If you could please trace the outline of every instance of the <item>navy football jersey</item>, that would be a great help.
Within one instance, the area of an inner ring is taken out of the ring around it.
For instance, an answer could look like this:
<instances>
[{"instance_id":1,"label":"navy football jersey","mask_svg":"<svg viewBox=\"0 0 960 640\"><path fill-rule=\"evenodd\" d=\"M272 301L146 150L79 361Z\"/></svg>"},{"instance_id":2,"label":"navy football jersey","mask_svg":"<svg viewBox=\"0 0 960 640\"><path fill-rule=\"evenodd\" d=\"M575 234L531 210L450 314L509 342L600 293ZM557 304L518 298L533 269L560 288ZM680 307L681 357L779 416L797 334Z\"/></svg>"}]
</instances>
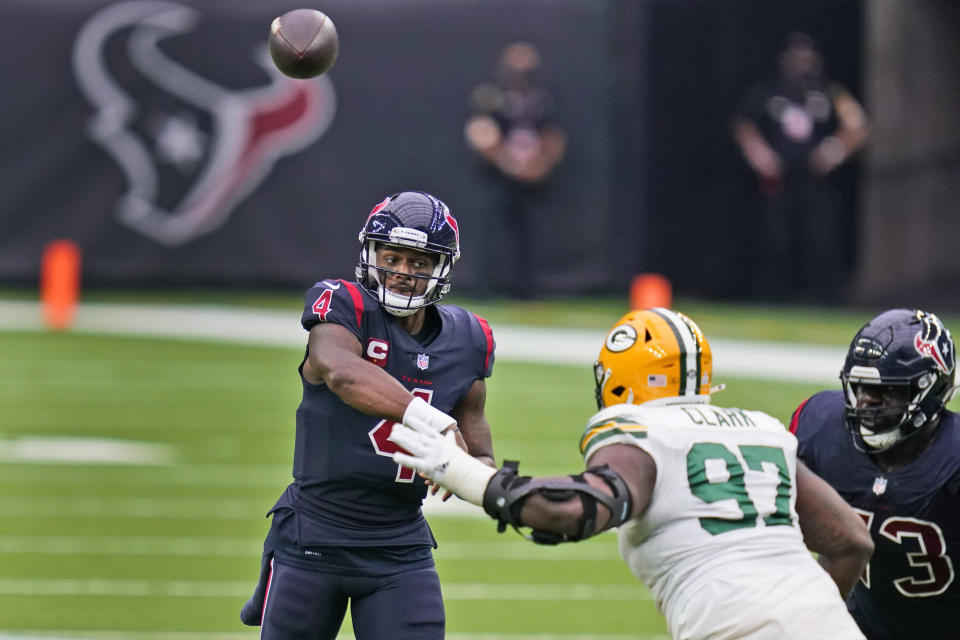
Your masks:
<instances>
[{"instance_id":1,"label":"navy football jersey","mask_svg":"<svg viewBox=\"0 0 960 640\"><path fill-rule=\"evenodd\" d=\"M927 640L955 640L960 637L960 581L955 574L960 567L960 420L956 414L945 410L933 440L913 463L889 472L881 470L867 453L857 450L845 422L843 394L837 390L815 394L795 411L790 427L799 440L798 456L809 468L827 481L867 522L875 547L874 554L848 601L848 607L869 640L904 640L912 637Z\"/></svg>"},{"instance_id":2,"label":"navy football jersey","mask_svg":"<svg viewBox=\"0 0 960 640\"><path fill-rule=\"evenodd\" d=\"M387 439L395 423L361 413L340 400L325 384L314 385L302 378L303 396L296 414L296 435L293 470L294 480L275 507L293 506L310 514L312 540L301 543L363 547L390 545L436 544L420 509L426 493L426 482L412 470L398 465L390 458L398 447ZM491 376L495 343L486 321L454 305L435 306L441 322L439 333L425 346L418 342L356 284L342 280L319 281L306 293L302 324L307 331L320 322L337 323L352 332L363 347L363 358L381 367L413 393L445 413L450 413L477 380Z\"/></svg>"}]
</instances>

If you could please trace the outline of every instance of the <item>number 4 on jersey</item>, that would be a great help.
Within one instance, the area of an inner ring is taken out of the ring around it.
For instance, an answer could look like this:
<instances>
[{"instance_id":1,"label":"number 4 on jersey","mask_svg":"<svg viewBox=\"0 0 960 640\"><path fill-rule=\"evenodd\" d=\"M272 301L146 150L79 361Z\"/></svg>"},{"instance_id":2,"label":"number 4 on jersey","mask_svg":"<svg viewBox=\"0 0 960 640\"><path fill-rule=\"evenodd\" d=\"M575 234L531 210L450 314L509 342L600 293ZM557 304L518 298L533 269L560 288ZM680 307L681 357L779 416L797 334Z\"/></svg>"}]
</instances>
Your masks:
<instances>
[{"instance_id":1,"label":"number 4 on jersey","mask_svg":"<svg viewBox=\"0 0 960 640\"><path fill-rule=\"evenodd\" d=\"M312 307L313 312L317 314L320 321L326 321L326 317L330 310L333 292L333 289L325 289L315 302Z\"/></svg>"},{"instance_id":2,"label":"number 4 on jersey","mask_svg":"<svg viewBox=\"0 0 960 640\"><path fill-rule=\"evenodd\" d=\"M396 422L386 420L382 420L368 433L377 455L391 457L397 451L409 453L388 439ZM412 483L415 478L415 470L398 465L395 482ZM415 389L410 393L430 403L432 396L432 390L420 389Z\"/></svg>"}]
</instances>

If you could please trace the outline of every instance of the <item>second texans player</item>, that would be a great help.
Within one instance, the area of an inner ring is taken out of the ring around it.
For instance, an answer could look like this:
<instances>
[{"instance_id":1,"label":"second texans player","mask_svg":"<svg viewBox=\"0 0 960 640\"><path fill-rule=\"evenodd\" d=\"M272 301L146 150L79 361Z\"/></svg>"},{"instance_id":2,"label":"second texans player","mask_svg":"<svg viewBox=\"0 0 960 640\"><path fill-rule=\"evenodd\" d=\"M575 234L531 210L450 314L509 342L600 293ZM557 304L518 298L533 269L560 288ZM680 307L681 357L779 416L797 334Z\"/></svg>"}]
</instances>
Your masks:
<instances>
[{"instance_id":1,"label":"second texans player","mask_svg":"<svg viewBox=\"0 0 960 640\"><path fill-rule=\"evenodd\" d=\"M412 417L429 422L439 433L454 430L460 446L493 467L494 462L490 428L485 416L486 380L492 373L495 343L487 321L459 307L436 304L449 292L451 271L460 254L458 223L443 202L428 193L408 191L389 196L373 208L360 233L361 250L356 282L328 279L316 283L306 294L301 325L310 332L300 371L304 395L297 411L293 480L270 511L274 519L265 543L258 588L240 615L245 624L261 625L261 639L336 638L349 603L355 638L373 640L391 637L443 638L446 619L432 551L437 544L420 509L428 488L422 478L392 461L398 446L387 440L395 424Z\"/></svg>"},{"instance_id":2,"label":"second texans player","mask_svg":"<svg viewBox=\"0 0 960 640\"><path fill-rule=\"evenodd\" d=\"M910 637L931 640L956 640L960 635L960 583L956 575L960 562L960 418L944 408L957 390L956 352L951 334L936 315L917 309L890 309L870 320L853 338L841 374L844 391L825 391L814 395L795 411L790 427L799 440L798 456L815 472L832 485L868 524L876 551L846 604L868 640L903 640Z\"/></svg>"}]
</instances>

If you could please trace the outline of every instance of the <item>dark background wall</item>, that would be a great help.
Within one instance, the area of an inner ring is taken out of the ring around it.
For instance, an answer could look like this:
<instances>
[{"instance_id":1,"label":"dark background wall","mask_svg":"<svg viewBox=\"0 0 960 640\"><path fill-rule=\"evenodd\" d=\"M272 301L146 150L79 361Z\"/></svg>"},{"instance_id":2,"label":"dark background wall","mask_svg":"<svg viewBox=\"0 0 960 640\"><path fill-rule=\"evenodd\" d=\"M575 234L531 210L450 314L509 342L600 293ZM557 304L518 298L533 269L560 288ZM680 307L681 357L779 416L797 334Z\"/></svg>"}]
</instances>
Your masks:
<instances>
[{"instance_id":1,"label":"dark background wall","mask_svg":"<svg viewBox=\"0 0 960 640\"><path fill-rule=\"evenodd\" d=\"M677 294L749 300L758 264L753 253L752 179L729 135L730 116L747 86L769 69L785 34L804 29L820 43L830 73L861 97L877 126L873 146L853 165L833 176L845 190L849 210L843 239L849 271L857 274L857 299L894 294L882 275L900 222L885 220L882 232L870 222L897 196L910 199L911 215L956 208L949 185L956 172L956 120L956 24L951 3L932 0L867 4L859 0L470 0L326 0L316 5L334 18L341 38L340 60L323 81L333 120L320 138L300 150L285 148L249 182L220 225L181 243L160 242L120 219L118 205L131 186L120 164L88 134L95 111L73 68L76 35L101 11L123 5L153 17L193 8L194 24L158 41L164 55L227 95L249 101L250 93L288 85L262 63L267 27L274 16L302 4L288 1L213 3L192 1L118 3L105 0L7 0L0 29L4 116L0 121L0 284L34 286L43 245L55 237L73 237L84 251L84 281L89 286L305 286L318 277L351 276L357 253L356 234L368 210L388 192L410 188L429 190L446 200L461 221L464 258L458 267L457 290L483 292L486 260L495 259L497 240L487 233L491 202L489 184L462 139L471 87L491 77L498 49L514 39L531 40L544 51L544 76L558 98L560 118L569 135L569 150L535 216L532 274L519 274L537 295L625 292L633 273L652 270L670 276ZM176 94L131 62L130 44L152 26L114 31L102 44L106 73L129 95L138 118L137 138L158 165L155 205L172 213L193 188L225 130L220 120L186 94ZM192 168L158 161L154 126L146 115L163 113L193 124L201 134L201 151ZM935 244L937 256L898 270L901 290L941 270L956 274L950 240ZM940 70L933 90L906 53L923 24L928 26L922 60ZM915 145L902 145L910 110L920 98L933 112Z\"/></svg>"},{"instance_id":2,"label":"dark background wall","mask_svg":"<svg viewBox=\"0 0 960 640\"><path fill-rule=\"evenodd\" d=\"M959 4L945 0L925 0L921 2L878 2L867 4L868 35L864 56L871 62L866 68L865 97L873 107L874 140L864 162L862 217L857 231L861 257L856 271L855 290L863 302L873 304L915 304L928 307L960 309L960 262L957 258L960 241L960 9Z\"/></svg>"},{"instance_id":3,"label":"dark background wall","mask_svg":"<svg viewBox=\"0 0 960 640\"><path fill-rule=\"evenodd\" d=\"M747 87L774 70L777 55L787 35L797 30L812 34L825 59L827 72L859 95L861 56L862 11L860 2L821 0L798 2L684 0L680 2L653 2L651 8L652 38L648 53L651 68L648 155L648 197L649 234L660 241L650 243L645 269L666 273L683 291L696 295L742 299L751 297L757 272L764 268L755 249L758 211L754 208L754 180L731 136L731 121ZM852 233L856 209L854 182L856 167L848 167L830 179L840 182L847 195L846 237L840 241L853 247ZM852 268L853 252L849 252L847 268Z\"/></svg>"},{"instance_id":4,"label":"dark background wall","mask_svg":"<svg viewBox=\"0 0 960 640\"><path fill-rule=\"evenodd\" d=\"M322 6L335 20L341 40L340 58L328 75L336 96L336 110L330 130L304 150L279 158L263 180L237 204L223 226L178 244L163 244L122 222L117 204L129 187L123 170L88 134L96 110L83 93L73 63L76 36L98 11L120 7L142 15L137 28L116 29L102 44L103 72L112 89L129 97L136 142L158 167L155 204L173 213L185 194L199 183L198 170L177 173L155 157L157 120L177 116L193 121L208 143L198 165L207 164L220 134L215 116L193 104L195 94L176 95L129 60L138 35L187 7L194 7L196 24L158 41L162 51L183 68L237 98L278 81L256 62L272 17L298 5L287 2L227 3L117 3L100 0L37 2L24 0L8 3L0 30L0 46L8 50L0 73L4 86L9 115L0 121L3 161L0 167L0 279L9 282L33 282L43 245L55 236L74 238L84 250L84 280L90 285L208 284L219 285L302 285L324 275L351 276L358 252L357 233L369 210L389 192L422 188L445 199L460 219L464 244L458 284L469 290L481 278L484 256L480 247L488 203L485 183L461 136L471 88L491 76L500 47L515 39L529 39L546 49L549 81L555 86L571 136L571 152L537 216L544 231L533 249L539 272L528 276L533 286L573 293L613 284L617 274L631 270L633 259L608 249L608 238L632 235L640 206L624 222L615 205L619 198L638 200L632 193L638 179L614 189L616 159L637 156L637 142L624 139L615 119L636 115L619 101L618 86L637 80L621 77L617 57L637 49L618 22L617 3L571 0L448 2L436 0L328 0ZM35 39L41 24L46 46L38 50ZM26 51L42 54L27 64Z\"/></svg>"}]
</instances>

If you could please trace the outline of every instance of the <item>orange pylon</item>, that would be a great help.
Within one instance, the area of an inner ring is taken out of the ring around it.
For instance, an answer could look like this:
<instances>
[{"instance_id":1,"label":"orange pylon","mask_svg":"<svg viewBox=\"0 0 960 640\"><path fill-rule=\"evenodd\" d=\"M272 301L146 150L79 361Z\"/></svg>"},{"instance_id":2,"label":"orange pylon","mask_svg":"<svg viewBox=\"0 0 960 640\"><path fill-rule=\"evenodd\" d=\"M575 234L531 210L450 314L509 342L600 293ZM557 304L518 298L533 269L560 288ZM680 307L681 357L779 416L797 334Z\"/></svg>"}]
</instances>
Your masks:
<instances>
[{"instance_id":1,"label":"orange pylon","mask_svg":"<svg viewBox=\"0 0 960 640\"><path fill-rule=\"evenodd\" d=\"M670 308L672 304L672 287L670 281L662 275L653 273L637 274L633 279L630 289L630 302L631 310L638 310L656 307Z\"/></svg>"},{"instance_id":2,"label":"orange pylon","mask_svg":"<svg viewBox=\"0 0 960 640\"><path fill-rule=\"evenodd\" d=\"M79 247L73 241L61 239L49 242L43 251L41 270L41 300L43 317L46 327L56 330L65 330L72 324L78 302L80 287L81 253Z\"/></svg>"}]
</instances>

